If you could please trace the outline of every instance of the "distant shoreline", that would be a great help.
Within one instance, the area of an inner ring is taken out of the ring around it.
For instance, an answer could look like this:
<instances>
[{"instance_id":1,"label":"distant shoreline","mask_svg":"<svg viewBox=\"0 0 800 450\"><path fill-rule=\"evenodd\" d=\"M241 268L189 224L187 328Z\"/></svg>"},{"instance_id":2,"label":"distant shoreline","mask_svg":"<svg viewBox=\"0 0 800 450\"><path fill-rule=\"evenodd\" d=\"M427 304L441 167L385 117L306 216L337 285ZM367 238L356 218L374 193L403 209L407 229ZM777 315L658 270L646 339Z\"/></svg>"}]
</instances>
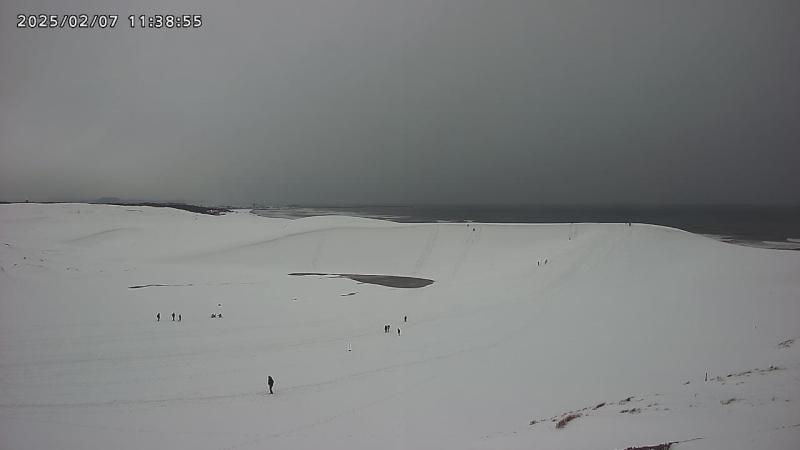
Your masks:
<instances>
[{"instance_id":1,"label":"distant shoreline","mask_svg":"<svg viewBox=\"0 0 800 450\"><path fill-rule=\"evenodd\" d=\"M781 250L800 250L800 206L710 205L619 206L521 205L419 205L385 206L310 207L300 206L241 208L250 210L255 215L275 218L296 219L315 216L338 215L377 219L402 223L639 223L668 226L736 245ZM113 205L118 206L145 206L177 209L195 213L218 216L238 208L227 206L212 207L176 202L10 202L4 201L0 204L65 204L69 203Z\"/></svg>"},{"instance_id":2,"label":"distant shoreline","mask_svg":"<svg viewBox=\"0 0 800 450\"><path fill-rule=\"evenodd\" d=\"M227 212L232 212L231 208L223 207L209 207L191 204L170 202L165 203L157 202L68 202L10 202L2 201L0 204L69 204L73 203L77 204L98 205L127 206L145 206L177 209L201 214L212 215L220 215Z\"/></svg>"},{"instance_id":3,"label":"distant shoreline","mask_svg":"<svg viewBox=\"0 0 800 450\"><path fill-rule=\"evenodd\" d=\"M691 205L639 206L578 206L562 205L532 206L520 205L502 206L498 205L410 206L398 206L302 207L298 206L259 208L252 210L253 214L267 217L293 219L325 215L340 215L385 220L401 223L627 223L643 223L666 226L709 237L723 242L754 247L787 250L800 250L800 206L786 206L719 205L711 206Z\"/></svg>"}]
</instances>

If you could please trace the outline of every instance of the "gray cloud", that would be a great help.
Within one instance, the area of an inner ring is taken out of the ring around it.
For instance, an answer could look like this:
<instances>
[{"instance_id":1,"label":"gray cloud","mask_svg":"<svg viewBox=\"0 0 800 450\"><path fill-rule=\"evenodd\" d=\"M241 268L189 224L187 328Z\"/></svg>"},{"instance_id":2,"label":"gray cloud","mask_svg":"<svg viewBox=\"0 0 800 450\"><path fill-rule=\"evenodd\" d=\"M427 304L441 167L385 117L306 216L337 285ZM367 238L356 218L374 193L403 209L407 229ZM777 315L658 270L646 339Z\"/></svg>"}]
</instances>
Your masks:
<instances>
[{"instance_id":1,"label":"gray cloud","mask_svg":"<svg viewBox=\"0 0 800 450\"><path fill-rule=\"evenodd\" d=\"M319 0L281 0L238 2L149 2L135 7L123 2L66 1L3 2L0 9L5 24L0 30L0 198L50 200L112 196L158 200L181 199L205 203L572 203L679 202L800 203L800 51L800 3L793 1L651 1ZM120 13L116 31L15 29L17 13ZM205 25L199 31L129 30L128 13L203 13Z\"/></svg>"}]
</instances>

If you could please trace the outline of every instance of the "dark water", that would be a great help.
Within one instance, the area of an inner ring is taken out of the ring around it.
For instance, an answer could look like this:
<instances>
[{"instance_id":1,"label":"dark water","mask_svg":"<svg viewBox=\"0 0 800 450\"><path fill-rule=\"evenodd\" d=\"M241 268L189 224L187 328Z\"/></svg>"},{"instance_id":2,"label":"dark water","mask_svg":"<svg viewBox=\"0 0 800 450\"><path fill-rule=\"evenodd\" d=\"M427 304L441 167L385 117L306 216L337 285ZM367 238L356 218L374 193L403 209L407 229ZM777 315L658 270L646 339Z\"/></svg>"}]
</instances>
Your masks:
<instances>
[{"instance_id":1,"label":"dark water","mask_svg":"<svg viewBox=\"0 0 800 450\"><path fill-rule=\"evenodd\" d=\"M317 276L341 278L345 278L350 279L359 283L372 284L396 288L419 288L427 286L435 282L434 280L422 278L401 276L364 274L337 274L321 273L301 272L299 273L290 273L289 276Z\"/></svg>"},{"instance_id":2,"label":"dark water","mask_svg":"<svg viewBox=\"0 0 800 450\"><path fill-rule=\"evenodd\" d=\"M385 219L403 223L454 222L511 223L559 223L582 222L613 223L635 222L669 226L700 234L713 235L729 241L750 242L774 241L778 242L800 238L800 207L726 206L667 206L651 207L629 206L474 206L450 206L431 205L427 206L359 206L337 207L287 207L258 209L253 212L262 216L295 218L332 214Z\"/></svg>"}]
</instances>

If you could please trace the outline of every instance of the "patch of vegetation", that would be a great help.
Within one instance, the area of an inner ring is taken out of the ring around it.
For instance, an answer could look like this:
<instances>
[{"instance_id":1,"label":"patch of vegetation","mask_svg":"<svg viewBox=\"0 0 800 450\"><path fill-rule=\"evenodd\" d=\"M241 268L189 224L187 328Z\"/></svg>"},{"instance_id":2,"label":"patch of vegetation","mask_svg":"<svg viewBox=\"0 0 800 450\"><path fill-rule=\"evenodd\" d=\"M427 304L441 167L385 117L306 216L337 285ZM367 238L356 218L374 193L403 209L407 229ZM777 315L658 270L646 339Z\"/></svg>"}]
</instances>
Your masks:
<instances>
[{"instance_id":1,"label":"patch of vegetation","mask_svg":"<svg viewBox=\"0 0 800 450\"><path fill-rule=\"evenodd\" d=\"M675 442L669 442L665 443L658 444L632 447L628 447L623 450L670 450Z\"/></svg>"},{"instance_id":2,"label":"patch of vegetation","mask_svg":"<svg viewBox=\"0 0 800 450\"><path fill-rule=\"evenodd\" d=\"M561 429L565 427L569 422L577 418L582 416L582 414L578 413L571 413L564 416L556 423L556 427L557 429Z\"/></svg>"}]
</instances>

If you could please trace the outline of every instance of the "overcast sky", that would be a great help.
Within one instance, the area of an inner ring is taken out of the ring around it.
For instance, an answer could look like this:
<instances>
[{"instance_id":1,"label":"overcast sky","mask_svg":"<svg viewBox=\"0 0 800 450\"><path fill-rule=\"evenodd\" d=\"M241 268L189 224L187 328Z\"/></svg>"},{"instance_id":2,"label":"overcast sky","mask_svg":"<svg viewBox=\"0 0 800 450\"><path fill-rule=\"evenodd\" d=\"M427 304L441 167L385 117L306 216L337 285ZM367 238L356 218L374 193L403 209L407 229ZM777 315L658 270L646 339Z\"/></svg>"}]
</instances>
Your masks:
<instances>
[{"instance_id":1,"label":"overcast sky","mask_svg":"<svg viewBox=\"0 0 800 450\"><path fill-rule=\"evenodd\" d=\"M208 204L501 203L800 203L800 3L796 0L575 1L447 0L295 0L122 2L2 0L0 8L0 200L71 200L108 196L152 200L182 200ZM119 13L115 30L16 29L17 13ZM203 27L196 30L130 30L128 14L202 13Z\"/></svg>"}]
</instances>

